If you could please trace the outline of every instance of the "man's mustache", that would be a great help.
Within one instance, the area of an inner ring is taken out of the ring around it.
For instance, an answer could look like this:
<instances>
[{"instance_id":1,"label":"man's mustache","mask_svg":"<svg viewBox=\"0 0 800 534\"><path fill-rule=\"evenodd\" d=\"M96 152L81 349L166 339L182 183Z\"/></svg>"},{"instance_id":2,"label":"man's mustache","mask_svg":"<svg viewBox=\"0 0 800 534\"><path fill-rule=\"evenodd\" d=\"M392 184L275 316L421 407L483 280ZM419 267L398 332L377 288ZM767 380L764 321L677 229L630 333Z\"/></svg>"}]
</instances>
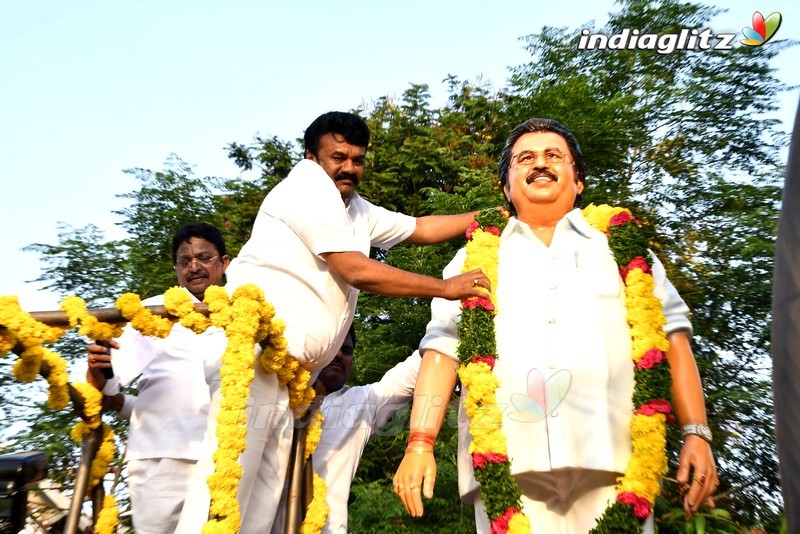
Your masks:
<instances>
[{"instance_id":1,"label":"man's mustache","mask_svg":"<svg viewBox=\"0 0 800 534\"><path fill-rule=\"evenodd\" d=\"M358 184L359 182L357 175L353 173L340 172L334 177L335 181L346 180L352 181L354 184Z\"/></svg>"},{"instance_id":2,"label":"man's mustache","mask_svg":"<svg viewBox=\"0 0 800 534\"><path fill-rule=\"evenodd\" d=\"M552 181L558 181L558 177L554 173L549 170L545 169L546 170L533 170L526 178L526 184L532 183L535 179L543 176L547 177Z\"/></svg>"}]
</instances>

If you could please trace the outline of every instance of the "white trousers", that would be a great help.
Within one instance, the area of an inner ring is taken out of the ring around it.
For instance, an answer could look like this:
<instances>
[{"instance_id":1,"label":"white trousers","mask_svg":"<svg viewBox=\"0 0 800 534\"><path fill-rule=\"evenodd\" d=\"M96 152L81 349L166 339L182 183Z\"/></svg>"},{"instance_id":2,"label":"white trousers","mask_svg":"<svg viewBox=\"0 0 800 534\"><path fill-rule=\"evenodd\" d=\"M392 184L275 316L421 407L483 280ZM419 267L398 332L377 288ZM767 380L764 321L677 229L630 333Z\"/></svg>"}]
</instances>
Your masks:
<instances>
[{"instance_id":1,"label":"white trousers","mask_svg":"<svg viewBox=\"0 0 800 534\"><path fill-rule=\"evenodd\" d=\"M162 534L175 532L190 483L193 479L197 466L197 461L167 458L153 458L155 459L131 460L127 462L128 479L134 528L137 534Z\"/></svg>"},{"instance_id":2,"label":"white trousers","mask_svg":"<svg viewBox=\"0 0 800 534\"><path fill-rule=\"evenodd\" d=\"M522 492L522 501L523 511L531 522L532 531L551 534L578 534L587 533L596 526L596 521L616 498L616 478L618 474L614 473L576 469L566 469L549 472L515 476ZM475 501L475 511L477 532L481 534L490 533L490 524L483 502L480 498ZM650 534L654 532L653 519L652 515L644 524L643 533Z\"/></svg>"},{"instance_id":3,"label":"white trousers","mask_svg":"<svg viewBox=\"0 0 800 534\"><path fill-rule=\"evenodd\" d=\"M276 375L265 373L257 363L247 410L247 447L240 457L243 473L237 493L241 517L240 534L268 534L273 523L280 500L289 461L293 426L293 418L288 406L288 393L286 387L279 387ZM219 412L221 399L218 382L211 387L212 394L204 455L199 463L198 472L190 489L177 532L181 534L198 534L206 520L211 497L205 480L213 471L213 453L216 449L216 417Z\"/></svg>"}]
</instances>

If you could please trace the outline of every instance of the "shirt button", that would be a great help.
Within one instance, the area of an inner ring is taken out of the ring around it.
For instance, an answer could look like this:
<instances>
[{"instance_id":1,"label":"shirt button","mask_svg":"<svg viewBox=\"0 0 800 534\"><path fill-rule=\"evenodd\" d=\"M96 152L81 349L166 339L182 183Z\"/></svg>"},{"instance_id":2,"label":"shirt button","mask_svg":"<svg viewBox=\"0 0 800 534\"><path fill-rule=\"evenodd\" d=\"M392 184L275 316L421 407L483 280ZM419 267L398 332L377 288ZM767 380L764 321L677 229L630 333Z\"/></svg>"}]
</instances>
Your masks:
<instances>
[{"instance_id":1,"label":"shirt button","mask_svg":"<svg viewBox=\"0 0 800 534\"><path fill-rule=\"evenodd\" d=\"M553 411L550 416L554 418L558 416L558 412L557 411Z\"/></svg>"},{"instance_id":2,"label":"shirt button","mask_svg":"<svg viewBox=\"0 0 800 534\"><path fill-rule=\"evenodd\" d=\"M554 318L550 318L548 321L549 324L554 324L556 323L556 319Z\"/></svg>"},{"instance_id":3,"label":"shirt button","mask_svg":"<svg viewBox=\"0 0 800 534\"><path fill-rule=\"evenodd\" d=\"M557 287L556 284L550 284L549 288L550 290L554 290L558 288Z\"/></svg>"},{"instance_id":4,"label":"shirt button","mask_svg":"<svg viewBox=\"0 0 800 534\"><path fill-rule=\"evenodd\" d=\"M550 364L549 367L551 369L555 369L556 367L556 365L554 364Z\"/></svg>"}]
</instances>

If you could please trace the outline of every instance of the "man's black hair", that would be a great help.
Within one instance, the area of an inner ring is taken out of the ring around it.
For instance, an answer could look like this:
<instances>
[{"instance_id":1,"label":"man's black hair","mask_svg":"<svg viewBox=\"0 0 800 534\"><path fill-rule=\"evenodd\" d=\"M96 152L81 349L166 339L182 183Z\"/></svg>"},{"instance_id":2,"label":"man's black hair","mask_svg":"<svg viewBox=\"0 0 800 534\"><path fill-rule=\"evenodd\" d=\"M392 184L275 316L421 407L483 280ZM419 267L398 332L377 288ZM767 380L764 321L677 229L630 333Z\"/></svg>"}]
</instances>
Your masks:
<instances>
[{"instance_id":1,"label":"man's black hair","mask_svg":"<svg viewBox=\"0 0 800 534\"><path fill-rule=\"evenodd\" d=\"M518 125L511 131L502 151L499 163L499 172L501 187L505 189L508 179L508 175L511 162L513 145L526 133L546 132L552 132L562 136L569 147L578 179L585 185L586 166L582 152L575 136L559 122L551 119L541 118L531 118ZM575 206L579 206L580 195L578 195L575 202ZM512 215L516 215L516 209L511 205Z\"/></svg>"},{"instance_id":2,"label":"man's black hair","mask_svg":"<svg viewBox=\"0 0 800 534\"><path fill-rule=\"evenodd\" d=\"M179 227L172 238L172 258L174 263L177 259L177 251L181 244L193 237L203 238L215 246L220 257L225 256L227 253L225 244L222 236L219 230L215 227L207 223L198 221L184 224Z\"/></svg>"},{"instance_id":3,"label":"man's black hair","mask_svg":"<svg viewBox=\"0 0 800 534\"><path fill-rule=\"evenodd\" d=\"M348 143L352 145L366 148L369 144L370 132L366 122L359 116L352 113L333 111L324 114L315 119L306 130L304 136L304 149L316 157L318 154L320 137L328 133L339 135Z\"/></svg>"}]
</instances>

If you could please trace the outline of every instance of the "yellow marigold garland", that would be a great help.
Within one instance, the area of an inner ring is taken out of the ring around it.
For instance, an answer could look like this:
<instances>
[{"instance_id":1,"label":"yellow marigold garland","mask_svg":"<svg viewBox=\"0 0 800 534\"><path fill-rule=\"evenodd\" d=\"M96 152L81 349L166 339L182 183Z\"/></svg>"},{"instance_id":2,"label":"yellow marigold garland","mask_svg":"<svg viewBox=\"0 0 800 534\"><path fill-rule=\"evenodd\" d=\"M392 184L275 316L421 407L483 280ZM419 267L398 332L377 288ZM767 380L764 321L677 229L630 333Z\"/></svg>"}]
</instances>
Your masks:
<instances>
[{"instance_id":1,"label":"yellow marigold garland","mask_svg":"<svg viewBox=\"0 0 800 534\"><path fill-rule=\"evenodd\" d=\"M281 384L289 386L290 406L309 405L314 395L309 383L310 373L286 353L286 342L283 335L285 328L283 321L275 319L275 308L266 301L260 289L251 284L236 289L229 306L224 306L227 296L223 288L208 288L204 300L209 306L211 324L224 328L229 342L222 359L221 380L222 404L217 420L218 447L214 455L215 470L208 480L211 497L210 520L203 526L203 533L227 533L239 531L240 516L236 494L242 470L238 460L246 445L245 409L249 395L249 386L254 374L253 346L260 340L265 347L258 361L266 371L277 373Z\"/></svg>"},{"instance_id":2,"label":"yellow marigold garland","mask_svg":"<svg viewBox=\"0 0 800 534\"><path fill-rule=\"evenodd\" d=\"M102 436L100 445L90 470L90 478L88 487L93 487L100 483L108 471L108 467L115 457L116 449L114 442L114 434L110 426L104 423L97 423L95 424L79 421L73 428L70 435L75 442L81 443L86 436L94 429L97 428L98 424L102 425Z\"/></svg>"},{"instance_id":3,"label":"yellow marigold garland","mask_svg":"<svg viewBox=\"0 0 800 534\"><path fill-rule=\"evenodd\" d=\"M306 515L300 529L300 534L316 534L320 532L324 526L328 515L329 509L326 502L327 486L324 480L315 471L313 474L313 497L307 509Z\"/></svg>"},{"instance_id":4,"label":"yellow marigold garland","mask_svg":"<svg viewBox=\"0 0 800 534\"><path fill-rule=\"evenodd\" d=\"M105 496L102 508L99 514L95 527L95 532L98 534L111 534L115 532L119 521L119 512L116 499L113 494L110 494Z\"/></svg>"},{"instance_id":5,"label":"yellow marigold garland","mask_svg":"<svg viewBox=\"0 0 800 534\"><path fill-rule=\"evenodd\" d=\"M65 360L57 353L42 346L42 343L55 343L63 334L65 330L55 327L50 327L37 321L28 313L21 309L16 296L1 296L0 301L0 354L4 354L19 344L24 348L18 359L11 370L18 381L31 382L41 373L46 375L49 385L48 406L54 409L61 409L67 405L69 397L67 387L68 376L66 372L67 365ZM42 373L42 364L46 365L46 371Z\"/></svg>"},{"instance_id":6,"label":"yellow marigold garland","mask_svg":"<svg viewBox=\"0 0 800 534\"><path fill-rule=\"evenodd\" d=\"M258 340L265 339L265 348L258 362L269 372L277 373L280 384L288 386L291 408L310 406L315 394L310 384L310 373L286 352L285 322L274 318L275 308L264 300L263 293L254 285L239 287L230 302L224 287L210 286L206 291L205 300L211 314L208 319L194 311L192 301L182 289L174 288L165 292L165 308L186 327L198 333L211 325L226 329L228 343L221 371L223 398L218 427L219 446L214 456L216 472L208 479L212 495L211 515L215 517L205 525L203 531L226 533L238 531L240 521L236 492L241 473L238 457L244 449L246 430L244 417L253 367L253 346ZM42 364L48 365L50 389L49 405L57 410L68 405L66 361L53 351L41 346L43 342L53 343L63 334L63 330L42 324L20 309L16 296L0 297L0 356L19 343L26 349L14 365L14 373L18 380L32 381L40 371ZM143 306L138 295L129 293L119 297L115 305L136 330L147 336L166 337L172 328L172 320L155 315ZM89 313L83 300L77 297L69 297L61 304L73 328L80 323L80 333L94 339L106 340L119 336L121 327L102 323ZM93 428L101 424L100 415L101 394L90 385L72 384L83 398L89 423L81 421L71 430L71 437L80 443ZM100 483L115 455L114 436L109 426L103 424L102 443L91 469L91 486ZM114 496L105 499L97 532L111 532L119 520ZM319 494L327 516L325 481L315 476L314 491ZM308 532L319 532L313 519L306 528ZM313 517L321 517L318 507L308 512Z\"/></svg>"},{"instance_id":7,"label":"yellow marigold garland","mask_svg":"<svg viewBox=\"0 0 800 534\"><path fill-rule=\"evenodd\" d=\"M666 352L669 346L663 327L666 322L660 302L653 294L654 285L646 242L638 223L626 209L592 205L583 210L584 217L593 227L609 236L609 245L619 266L625 285L627 317L631 333L632 353L636 382L632 399L636 410L631 419L632 455L624 474L618 481L617 499L599 519L593 532L640 532L643 520L649 516L660 490L660 480L667 471L666 442L666 424L672 420L669 398L670 380ZM467 393L464 405L470 420L470 431L473 441L470 447L475 475L481 486L481 494L489 514L493 533L531 532L530 523L521 510L519 489L510 473L506 439L501 430L503 414L496 407L494 397L499 381L492 371L496 358L493 317L496 312L495 296L491 294L486 298L473 298L462 302L462 317L459 326L459 357L462 362L458 372ZM480 267L491 280L493 289L497 287L499 237L506 223L488 210L478 215L468 230L467 256L463 271Z\"/></svg>"},{"instance_id":8,"label":"yellow marigold garland","mask_svg":"<svg viewBox=\"0 0 800 534\"><path fill-rule=\"evenodd\" d=\"M75 391L82 398L83 408L83 415L90 430L96 428L101 422L102 399L103 397L102 393L93 386L84 382L76 382L71 384Z\"/></svg>"},{"instance_id":9,"label":"yellow marigold garland","mask_svg":"<svg viewBox=\"0 0 800 534\"><path fill-rule=\"evenodd\" d=\"M326 523L329 512L329 508L326 501L327 493L327 486L324 479L314 472L313 477L313 494L312 499L307 508L305 517L300 528L300 534L319 534ZM306 437L306 443L304 455L304 462L308 461L316 449L321 439L324 419L321 409L317 408L312 412Z\"/></svg>"},{"instance_id":10,"label":"yellow marigold garland","mask_svg":"<svg viewBox=\"0 0 800 534\"><path fill-rule=\"evenodd\" d=\"M167 290L164 295L164 305L167 312L172 315L179 318L180 324L198 334L204 332L211 324L209 318L202 314L194 310L194 304L188 292L183 288L176 286Z\"/></svg>"},{"instance_id":11,"label":"yellow marigold garland","mask_svg":"<svg viewBox=\"0 0 800 534\"><path fill-rule=\"evenodd\" d=\"M71 328L80 325L78 333L94 340L108 341L121 335L124 324L112 324L99 321L95 316L91 315L88 311L84 300L76 296L68 296L60 303L60 310L66 312Z\"/></svg>"},{"instance_id":12,"label":"yellow marigold garland","mask_svg":"<svg viewBox=\"0 0 800 534\"><path fill-rule=\"evenodd\" d=\"M132 293L125 293L116 300L116 307L127 320L131 323L131 326L144 335L165 338L171 330L173 324L168 318L160 317L154 314L142 305L140 297Z\"/></svg>"}]
</instances>

